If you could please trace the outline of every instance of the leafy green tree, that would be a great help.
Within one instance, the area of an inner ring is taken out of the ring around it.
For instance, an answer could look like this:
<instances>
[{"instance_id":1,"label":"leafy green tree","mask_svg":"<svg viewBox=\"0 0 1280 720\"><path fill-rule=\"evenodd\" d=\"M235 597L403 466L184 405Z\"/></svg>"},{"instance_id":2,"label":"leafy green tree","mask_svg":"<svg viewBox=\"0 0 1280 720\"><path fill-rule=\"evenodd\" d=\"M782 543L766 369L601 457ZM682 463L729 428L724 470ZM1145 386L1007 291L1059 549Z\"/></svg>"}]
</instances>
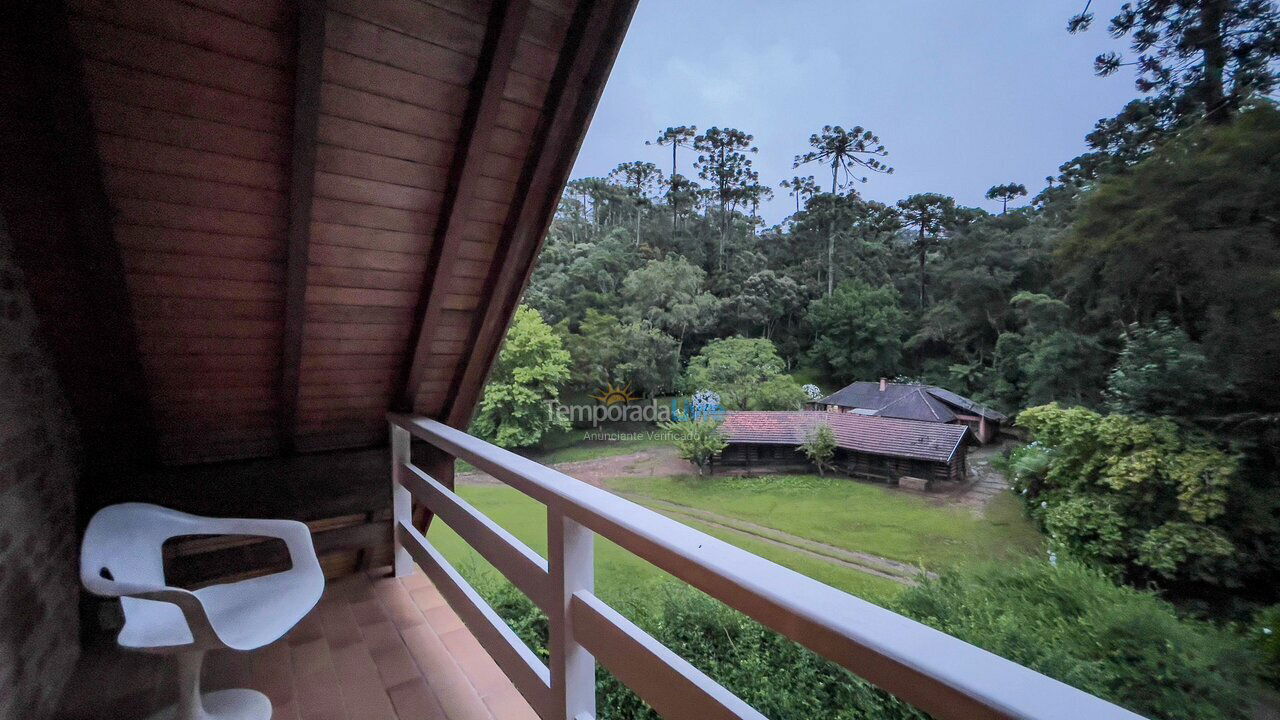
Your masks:
<instances>
[{"instance_id":1,"label":"leafy green tree","mask_svg":"<svg viewBox=\"0 0 1280 720\"><path fill-rule=\"evenodd\" d=\"M698 469L699 475L703 475L712 462L727 446L727 442L720 430L721 423L713 419L705 418L663 422L658 425L672 435L674 444L681 458L692 462Z\"/></svg>"},{"instance_id":2,"label":"leafy green tree","mask_svg":"<svg viewBox=\"0 0 1280 720\"><path fill-rule=\"evenodd\" d=\"M934 193L914 194L896 203L904 225L908 227L915 227L917 231L913 247L918 259L919 307L923 310L926 305L926 265L928 253L937 243L942 232L954 222L956 211L955 201L950 197Z\"/></svg>"},{"instance_id":3,"label":"leafy green tree","mask_svg":"<svg viewBox=\"0 0 1280 720\"><path fill-rule=\"evenodd\" d=\"M988 189L985 196L987 199L1002 201L1002 215L1007 213L1007 207L1009 202L1019 197L1026 196L1027 192L1025 185L1014 183L1006 183L1008 184L994 186Z\"/></svg>"},{"instance_id":4,"label":"leafy green tree","mask_svg":"<svg viewBox=\"0 0 1280 720\"><path fill-rule=\"evenodd\" d=\"M1274 391L1275 358L1280 356L1280 243L1276 242L1276 218L1280 218L1280 172L1275 171L1280 152L1280 112L1271 106L1244 111L1229 127L1198 127L1168 142L1128 172L1104 180L1081 201L1078 218L1059 248L1062 282L1073 299L1072 309L1086 322L1111 334L1123 328L1116 322L1149 324L1165 314L1202 347L1213 369L1251 405L1250 411L1280 411L1280 398Z\"/></svg>"},{"instance_id":5,"label":"leafy green tree","mask_svg":"<svg viewBox=\"0 0 1280 720\"><path fill-rule=\"evenodd\" d=\"M751 274L736 293L725 299L723 310L726 318L735 327L740 329L744 327L759 328L764 338L772 338L779 324L795 315L800 309L804 300L803 290L795 280L772 270L766 269Z\"/></svg>"},{"instance_id":6,"label":"leafy green tree","mask_svg":"<svg viewBox=\"0 0 1280 720\"><path fill-rule=\"evenodd\" d=\"M651 260L626 276L621 294L628 305L628 313L639 319L644 319L677 339L678 349L682 349L688 334L706 329L713 321L719 306L717 298L704 290L706 273L676 255L662 260Z\"/></svg>"},{"instance_id":7,"label":"leafy green tree","mask_svg":"<svg viewBox=\"0 0 1280 720\"><path fill-rule=\"evenodd\" d=\"M1211 372L1208 361L1199 347L1164 316L1148 327L1132 324L1125 333L1123 350L1108 378L1106 396L1111 412L1131 415L1184 417L1207 414L1208 407L1215 394L1224 392L1221 381Z\"/></svg>"},{"instance_id":8,"label":"leafy green tree","mask_svg":"<svg viewBox=\"0 0 1280 720\"><path fill-rule=\"evenodd\" d=\"M757 386L749 402L749 409L757 410L795 411L801 409L804 403L809 400L801 385L788 375L778 375Z\"/></svg>"},{"instance_id":9,"label":"leafy green tree","mask_svg":"<svg viewBox=\"0 0 1280 720\"><path fill-rule=\"evenodd\" d=\"M816 335L811 349L814 359L823 363L843 382L874 377L895 376L900 366L903 344L902 339L907 317L900 304L898 293L891 287L874 288L860 281L845 281L830 297L819 299L809 306L809 321Z\"/></svg>"},{"instance_id":10,"label":"leafy green tree","mask_svg":"<svg viewBox=\"0 0 1280 720\"><path fill-rule=\"evenodd\" d=\"M569 380L570 355L563 347L560 337L544 321L537 311L523 305L518 308L486 387L472 429L473 433L502 447L527 447L537 444L548 431L569 428L568 422L550 411L550 404L558 400L561 387Z\"/></svg>"},{"instance_id":11,"label":"leafy green tree","mask_svg":"<svg viewBox=\"0 0 1280 720\"><path fill-rule=\"evenodd\" d=\"M645 321L635 321L621 325L618 343L623 353L619 363L615 367L616 382L630 384L636 392L650 397L675 390L680 370L680 348L677 340Z\"/></svg>"},{"instance_id":12,"label":"leafy green tree","mask_svg":"<svg viewBox=\"0 0 1280 720\"><path fill-rule=\"evenodd\" d=\"M1139 586L1152 582L1167 585L1183 583L1232 584L1236 570L1233 559L1237 551L1230 538L1228 510L1238 463L1235 459L1165 419L1140 419L1122 415L1104 415L1079 407L1070 409L1051 404L1023 410L1016 423L1030 431L1045 462L1043 474L1014 475L1014 489L1021 493L1033 519L1039 523L1056 547L1082 560L1102 566L1126 581Z\"/></svg>"},{"instance_id":13,"label":"leafy green tree","mask_svg":"<svg viewBox=\"0 0 1280 720\"><path fill-rule=\"evenodd\" d=\"M783 374L784 364L770 340L761 338L751 339L740 337L712 340L690 359L685 378L685 385L688 390L711 390L718 393L725 408L740 410L748 409L762 384Z\"/></svg>"},{"instance_id":14,"label":"leafy green tree","mask_svg":"<svg viewBox=\"0 0 1280 720\"><path fill-rule=\"evenodd\" d=\"M1047 294L1021 291L1009 300L1012 318L1010 330L998 335L992 363L996 374L995 393L1003 407L1010 410L1057 401L1074 404L1096 405L1100 401L1106 373L1104 350L1093 336L1076 331L1071 323L1070 308L1066 303Z\"/></svg>"},{"instance_id":15,"label":"leafy green tree","mask_svg":"<svg viewBox=\"0 0 1280 720\"><path fill-rule=\"evenodd\" d=\"M833 467L832 462L837 448L834 433L828 424L822 423L815 427L806 440L800 447L801 452L817 467L820 475L825 475L825 471Z\"/></svg>"},{"instance_id":16,"label":"leafy green tree","mask_svg":"<svg viewBox=\"0 0 1280 720\"><path fill-rule=\"evenodd\" d=\"M1110 75L1127 65L1137 67L1136 87L1140 92L1170 99L1170 107L1177 115L1202 114L1211 124L1225 124L1250 97L1265 97L1275 89L1278 79L1276 61L1280 56L1280 9L1270 0L1134 0L1123 4L1111 20L1107 31L1114 37L1130 37L1135 58L1128 61L1119 53L1109 52L1096 56L1095 69L1100 76ZM1068 30L1073 33L1089 29L1094 18L1086 3L1085 10L1069 19Z\"/></svg>"},{"instance_id":17,"label":"leafy green tree","mask_svg":"<svg viewBox=\"0 0 1280 720\"><path fill-rule=\"evenodd\" d=\"M565 322L560 325L565 346L572 356L572 385L584 390L595 390L609 384L620 387L630 387L633 392L650 397L673 389L680 366L677 340L641 320L624 323L614 316L588 309L576 332L569 332Z\"/></svg>"}]
</instances>

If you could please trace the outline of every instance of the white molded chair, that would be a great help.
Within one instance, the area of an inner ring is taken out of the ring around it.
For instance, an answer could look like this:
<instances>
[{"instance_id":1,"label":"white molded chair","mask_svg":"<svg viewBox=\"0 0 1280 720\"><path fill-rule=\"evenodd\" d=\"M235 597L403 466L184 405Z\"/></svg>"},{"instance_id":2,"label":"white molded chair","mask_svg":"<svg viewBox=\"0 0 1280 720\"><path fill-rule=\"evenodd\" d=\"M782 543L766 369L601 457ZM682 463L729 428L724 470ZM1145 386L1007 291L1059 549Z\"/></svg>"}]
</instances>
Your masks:
<instances>
[{"instance_id":1,"label":"white molded chair","mask_svg":"<svg viewBox=\"0 0 1280 720\"><path fill-rule=\"evenodd\" d=\"M316 605L324 589L324 579L306 524L288 520L230 519L201 517L145 503L126 503L106 507L96 513L85 532L81 554L81 580L86 589L96 595L119 598L126 621L116 640L125 649L178 655L180 695L178 703L153 715L152 720L270 720L273 706L264 694L248 689L226 690L200 695L200 677L205 651L220 648L248 651L270 644L284 635ZM184 535L244 535L277 537L286 543L293 567L287 571L232 583L214 585L193 591L166 586L161 548L167 539Z\"/></svg>"}]
</instances>

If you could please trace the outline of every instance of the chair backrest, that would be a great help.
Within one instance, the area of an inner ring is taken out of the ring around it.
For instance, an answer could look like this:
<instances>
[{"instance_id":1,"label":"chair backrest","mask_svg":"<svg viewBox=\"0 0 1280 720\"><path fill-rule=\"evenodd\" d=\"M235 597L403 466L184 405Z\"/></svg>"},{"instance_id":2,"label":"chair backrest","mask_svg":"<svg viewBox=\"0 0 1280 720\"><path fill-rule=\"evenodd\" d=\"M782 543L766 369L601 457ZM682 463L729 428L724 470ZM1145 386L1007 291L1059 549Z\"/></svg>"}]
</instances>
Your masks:
<instances>
[{"instance_id":1,"label":"chair backrest","mask_svg":"<svg viewBox=\"0 0 1280 720\"><path fill-rule=\"evenodd\" d=\"M164 541L171 537L187 533L194 516L145 503L124 503L103 508L94 515L86 529L81 548L81 579L86 588L101 594L113 594L102 580L157 586L165 586L162 549Z\"/></svg>"}]
</instances>

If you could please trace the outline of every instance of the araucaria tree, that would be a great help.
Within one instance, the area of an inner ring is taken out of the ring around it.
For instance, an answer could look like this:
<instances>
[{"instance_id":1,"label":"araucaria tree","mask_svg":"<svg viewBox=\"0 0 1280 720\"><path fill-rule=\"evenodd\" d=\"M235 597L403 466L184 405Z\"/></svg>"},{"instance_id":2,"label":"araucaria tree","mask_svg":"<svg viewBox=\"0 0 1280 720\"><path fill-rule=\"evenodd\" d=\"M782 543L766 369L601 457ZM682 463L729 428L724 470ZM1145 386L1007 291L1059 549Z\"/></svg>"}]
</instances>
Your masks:
<instances>
[{"instance_id":1,"label":"araucaria tree","mask_svg":"<svg viewBox=\"0 0 1280 720\"><path fill-rule=\"evenodd\" d=\"M1129 37L1136 57L1129 59L1113 51L1097 55L1094 68L1099 75L1111 75L1126 65L1137 68L1136 88L1144 94L1154 94L1166 112L1182 117L1191 114L1202 115L1212 124L1226 124L1248 98L1267 96L1278 86L1276 59L1280 57L1280 11L1272 0L1136 0L1124 3L1110 21L1108 31L1114 38ZM1070 19L1067 30L1074 33L1089 29L1094 18L1087 1L1083 11Z\"/></svg>"},{"instance_id":2,"label":"araucaria tree","mask_svg":"<svg viewBox=\"0 0 1280 720\"><path fill-rule=\"evenodd\" d=\"M670 146L672 154L671 174L669 180L669 197L673 198L671 202L672 220L672 232L676 232L677 214L677 204L673 199L680 190L680 183L684 178L678 173L677 152L680 147L693 149L693 141L697 133L697 126L678 126L665 128L654 141L646 141L646 145Z\"/></svg>"},{"instance_id":3,"label":"araucaria tree","mask_svg":"<svg viewBox=\"0 0 1280 720\"><path fill-rule=\"evenodd\" d=\"M842 178L845 184L852 180L867 182L867 176L859 174L864 171L878 173L892 173L893 169L878 160L887 155L887 151L876 135L858 125L848 130L840 126L823 126L821 132L810 136L809 142L811 150L794 158L793 167L813 162L829 166L831 173L831 193L836 193L840 187Z\"/></svg>"},{"instance_id":4,"label":"araucaria tree","mask_svg":"<svg viewBox=\"0 0 1280 720\"><path fill-rule=\"evenodd\" d=\"M636 161L619 164L610 174L609 180L621 183L632 195L632 200L635 206L635 243L638 248L641 241L641 222L643 209L651 203L651 198L663 180L661 171L654 163Z\"/></svg>"},{"instance_id":5,"label":"araucaria tree","mask_svg":"<svg viewBox=\"0 0 1280 720\"><path fill-rule=\"evenodd\" d=\"M821 132L810 136L809 142L811 150L794 158L793 169L805 164L816 163L829 166L831 171L831 194L836 194L841 185L841 178L846 186L853 180L866 183L868 177L859 173L863 171L889 174L894 170L877 159L888 155L887 151L876 135L860 126L847 130L840 126L823 126ZM828 228L828 280L827 295L831 294L834 287L834 247L836 231L834 221Z\"/></svg>"},{"instance_id":6,"label":"araucaria tree","mask_svg":"<svg viewBox=\"0 0 1280 720\"><path fill-rule=\"evenodd\" d=\"M1002 205L1001 215L1006 214L1008 203L1016 198L1028 195L1025 185L1014 183L1008 183L1001 185L993 186L987 191L985 196L987 199L1000 201Z\"/></svg>"},{"instance_id":7,"label":"araucaria tree","mask_svg":"<svg viewBox=\"0 0 1280 720\"><path fill-rule=\"evenodd\" d=\"M788 194L795 198L796 212L799 213L803 205L814 195L821 191L813 175L804 177L794 176L788 180L780 181L779 186L788 190Z\"/></svg>"},{"instance_id":8,"label":"araucaria tree","mask_svg":"<svg viewBox=\"0 0 1280 720\"><path fill-rule=\"evenodd\" d=\"M926 304L926 263L929 249L937 243L939 235L955 218L956 208L955 201L950 197L934 193L914 194L896 203L904 225L908 227L916 227L917 237L913 245L918 257L919 285L919 305L922 312Z\"/></svg>"},{"instance_id":9,"label":"araucaria tree","mask_svg":"<svg viewBox=\"0 0 1280 720\"><path fill-rule=\"evenodd\" d=\"M731 222L731 212L744 197L744 190L754 184L758 184L758 175L753 172L750 155L757 153L759 149L753 145L753 136L737 129L712 127L704 133L695 137L693 147L699 154L695 164L701 178L710 182L718 206L721 223L721 231L717 252L717 267L723 270L724 250Z\"/></svg>"}]
</instances>

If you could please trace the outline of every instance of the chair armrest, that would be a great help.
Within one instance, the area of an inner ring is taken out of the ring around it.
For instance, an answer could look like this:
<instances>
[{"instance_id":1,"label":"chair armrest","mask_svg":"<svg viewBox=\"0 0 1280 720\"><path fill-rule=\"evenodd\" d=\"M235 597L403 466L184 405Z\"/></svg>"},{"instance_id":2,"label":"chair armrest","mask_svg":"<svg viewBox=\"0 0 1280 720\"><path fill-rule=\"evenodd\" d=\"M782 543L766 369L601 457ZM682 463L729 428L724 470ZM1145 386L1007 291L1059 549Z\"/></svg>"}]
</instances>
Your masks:
<instances>
[{"instance_id":1,"label":"chair armrest","mask_svg":"<svg viewBox=\"0 0 1280 720\"><path fill-rule=\"evenodd\" d=\"M85 587L93 594L105 597L123 598L124 597L170 603L177 606L183 614L196 646L206 647L219 646L221 642L210 621L204 605L196 594L184 589L166 586L155 586L111 580L100 577L82 577Z\"/></svg>"},{"instance_id":2,"label":"chair armrest","mask_svg":"<svg viewBox=\"0 0 1280 720\"><path fill-rule=\"evenodd\" d=\"M319 565L309 528L304 523L292 520L235 518L207 518L201 517L198 530L203 533L222 535L246 535L272 537L282 540L286 544L292 564L295 568L302 566L313 566L318 569Z\"/></svg>"}]
</instances>

